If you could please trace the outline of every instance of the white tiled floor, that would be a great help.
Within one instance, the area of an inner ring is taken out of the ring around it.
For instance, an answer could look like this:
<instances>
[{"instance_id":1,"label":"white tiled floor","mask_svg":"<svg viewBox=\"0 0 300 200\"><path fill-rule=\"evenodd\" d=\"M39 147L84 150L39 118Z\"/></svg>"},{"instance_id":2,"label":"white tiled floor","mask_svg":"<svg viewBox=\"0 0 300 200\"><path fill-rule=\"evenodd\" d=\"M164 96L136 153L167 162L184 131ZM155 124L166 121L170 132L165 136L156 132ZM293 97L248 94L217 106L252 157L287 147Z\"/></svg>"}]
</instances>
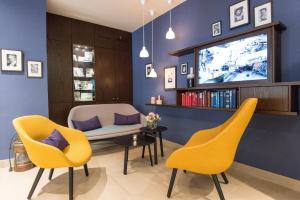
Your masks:
<instances>
[{"instance_id":1,"label":"white tiled floor","mask_svg":"<svg viewBox=\"0 0 300 200\"><path fill-rule=\"evenodd\" d=\"M165 151L166 155L164 159L159 156L159 164L151 168L147 153L145 159L141 159L141 148L131 149L129 155L128 175L123 175L123 158L124 154L123 149L117 146L111 146L103 148L99 148L102 144L94 146L96 150L89 164L90 177L85 177L83 168L77 168L74 174L75 181L74 188L74 195L77 200L159 200L165 199L171 173L170 169L165 168L164 164L165 160L172 151L179 147L168 142L165 146ZM221 184L226 199L235 200L300 200L300 193L295 191L255 177L238 173L235 171L227 174L230 184ZM190 173L179 172L177 176L171 199L178 200L210 200L219 199L211 178L207 176ZM0 200L25 200L38 170L37 168L22 173L8 172L8 168L0 168ZM47 181L49 170L45 170L41 180L32 199L43 200L55 200L68 199L68 178L67 169L58 169L54 171L53 181Z\"/></svg>"}]
</instances>

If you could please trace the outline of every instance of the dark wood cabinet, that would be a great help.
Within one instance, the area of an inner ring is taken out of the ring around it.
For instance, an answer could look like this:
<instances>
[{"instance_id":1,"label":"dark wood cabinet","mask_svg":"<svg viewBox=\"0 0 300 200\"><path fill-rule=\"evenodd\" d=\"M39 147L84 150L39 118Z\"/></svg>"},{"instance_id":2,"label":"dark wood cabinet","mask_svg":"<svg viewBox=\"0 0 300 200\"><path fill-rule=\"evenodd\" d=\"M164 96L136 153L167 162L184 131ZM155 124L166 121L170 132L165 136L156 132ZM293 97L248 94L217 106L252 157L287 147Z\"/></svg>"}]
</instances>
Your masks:
<instances>
[{"instance_id":1,"label":"dark wood cabinet","mask_svg":"<svg viewBox=\"0 0 300 200\"><path fill-rule=\"evenodd\" d=\"M48 63L48 76L49 114L51 119L60 124L67 125L67 117L72 107L80 105L100 103L132 103L132 74L131 51L131 33L107 27L48 13L47 15ZM74 102L73 93L73 86L72 45L74 44L90 46L95 48L95 79L96 101L92 102Z\"/></svg>"},{"instance_id":2,"label":"dark wood cabinet","mask_svg":"<svg viewBox=\"0 0 300 200\"><path fill-rule=\"evenodd\" d=\"M94 46L94 39L95 25L90 23L72 19L72 43L75 44L80 44L88 46Z\"/></svg>"}]
</instances>

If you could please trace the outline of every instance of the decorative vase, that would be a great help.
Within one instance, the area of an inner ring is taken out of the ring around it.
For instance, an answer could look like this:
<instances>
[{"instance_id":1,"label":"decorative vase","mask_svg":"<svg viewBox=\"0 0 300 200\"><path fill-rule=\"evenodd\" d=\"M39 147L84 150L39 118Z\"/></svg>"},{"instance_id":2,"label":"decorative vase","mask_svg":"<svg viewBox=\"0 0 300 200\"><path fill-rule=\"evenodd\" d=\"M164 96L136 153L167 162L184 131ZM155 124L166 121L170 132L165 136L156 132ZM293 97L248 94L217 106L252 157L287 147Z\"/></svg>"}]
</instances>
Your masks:
<instances>
[{"instance_id":1,"label":"decorative vase","mask_svg":"<svg viewBox=\"0 0 300 200\"><path fill-rule=\"evenodd\" d=\"M151 129L153 129L157 128L157 122L147 122L147 127Z\"/></svg>"}]
</instances>

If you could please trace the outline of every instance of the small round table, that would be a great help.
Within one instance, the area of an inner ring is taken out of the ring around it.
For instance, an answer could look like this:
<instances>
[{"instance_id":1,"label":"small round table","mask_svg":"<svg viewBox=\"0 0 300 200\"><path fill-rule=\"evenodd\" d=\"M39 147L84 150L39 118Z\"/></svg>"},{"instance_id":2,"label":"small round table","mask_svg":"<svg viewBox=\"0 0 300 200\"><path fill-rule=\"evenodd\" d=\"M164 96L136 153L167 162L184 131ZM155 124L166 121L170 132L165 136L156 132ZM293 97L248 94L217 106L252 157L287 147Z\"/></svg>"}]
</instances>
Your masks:
<instances>
[{"instance_id":1,"label":"small round table","mask_svg":"<svg viewBox=\"0 0 300 200\"><path fill-rule=\"evenodd\" d=\"M162 132L166 131L167 129L167 127L161 126L156 127L158 128L153 129L147 128L149 127L144 127L140 128L140 131L146 135L154 135L156 139L156 137L157 132L159 137L160 143L161 157L165 156L164 155L163 145L162 136ZM154 154L155 160L155 164L158 164L157 151L157 143L155 138L154 149ZM143 152L142 156L144 159L145 146L143 146Z\"/></svg>"},{"instance_id":2,"label":"small round table","mask_svg":"<svg viewBox=\"0 0 300 200\"><path fill-rule=\"evenodd\" d=\"M135 147L144 146L142 147L148 146L149 155L151 164L152 167L153 165L152 156L151 152L151 148L150 145L154 143L155 143L156 139L153 137L145 135L139 134L136 134L132 135L127 135L118 137L112 141L117 144L125 147L124 161L124 165L123 174L126 175L127 175L127 168L128 158L129 148L131 147ZM133 137L135 136L136 138Z\"/></svg>"}]
</instances>

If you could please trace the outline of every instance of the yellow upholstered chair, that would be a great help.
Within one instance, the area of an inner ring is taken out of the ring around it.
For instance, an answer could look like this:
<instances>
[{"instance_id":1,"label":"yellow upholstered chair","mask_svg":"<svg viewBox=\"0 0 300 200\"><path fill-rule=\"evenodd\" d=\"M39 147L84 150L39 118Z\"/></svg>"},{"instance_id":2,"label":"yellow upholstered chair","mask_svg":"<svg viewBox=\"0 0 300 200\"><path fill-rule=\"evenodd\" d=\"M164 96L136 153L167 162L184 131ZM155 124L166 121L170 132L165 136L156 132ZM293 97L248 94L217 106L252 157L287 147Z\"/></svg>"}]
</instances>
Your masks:
<instances>
[{"instance_id":1,"label":"yellow upholstered chair","mask_svg":"<svg viewBox=\"0 0 300 200\"><path fill-rule=\"evenodd\" d=\"M236 112L225 123L215 128L200 131L194 134L187 143L181 148L172 153L166 162L166 166L173 169L167 196L170 198L178 168L185 171L185 170L197 173L211 175L221 200L225 199L216 174L221 173L225 183L229 183L224 172L232 165L237 149L239 142L253 115L258 101L256 98L250 98L245 100Z\"/></svg>"},{"instance_id":2,"label":"yellow upholstered chair","mask_svg":"<svg viewBox=\"0 0 300 200\"><path fill-rule=\"evenodd\" d=\"M36 178L28 196L28 199L30 199L45 169L51 169L49 176L49 180L51 180L53 173L54 168L60 168L69 167L69 199L72 200L73 198L73 167L84 166L86 176L88 176L88 172L87 163L91 157L92 153L91 147L86 137L82 132L77 130L64 127L53 122L47 118L42 116L36 115L26 116L17 118L13 120L13 125L16 130L20 139L23 143L30 159L36 166L40 167L38 174ZM39 142L39 141L48 137L55 129L59 131L68 142L70 144L62 151L52 146Z\"/></svg>"}]
</instances>

